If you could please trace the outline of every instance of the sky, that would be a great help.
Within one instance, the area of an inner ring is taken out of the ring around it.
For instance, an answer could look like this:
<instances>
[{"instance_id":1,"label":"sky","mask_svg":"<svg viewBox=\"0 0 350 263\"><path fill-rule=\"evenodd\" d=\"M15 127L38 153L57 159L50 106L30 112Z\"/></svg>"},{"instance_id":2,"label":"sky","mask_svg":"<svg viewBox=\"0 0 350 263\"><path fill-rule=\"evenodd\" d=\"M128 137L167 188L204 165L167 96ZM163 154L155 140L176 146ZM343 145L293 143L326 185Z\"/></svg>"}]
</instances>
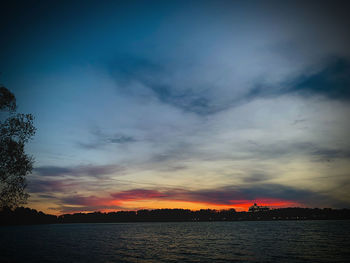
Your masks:
<instances>
[{"instance_id":1,"label":"sky","mask_svg":"<svg viewBox=\"0 0 350 263\"><path fill-rule=\"evenodd\" d=\"M0 82L16 95L19 112L34 114L37 133L25 150L35 158L33 173L27 176L28 206L52 214L79 212L129 210L164 208L247 210L254 202L271 207L321 207L350 208L350 29L349 5L340 1L38 1L8 1L1 9L0 33L2 37L0 53Z\"/></svg>"}]
</instances>

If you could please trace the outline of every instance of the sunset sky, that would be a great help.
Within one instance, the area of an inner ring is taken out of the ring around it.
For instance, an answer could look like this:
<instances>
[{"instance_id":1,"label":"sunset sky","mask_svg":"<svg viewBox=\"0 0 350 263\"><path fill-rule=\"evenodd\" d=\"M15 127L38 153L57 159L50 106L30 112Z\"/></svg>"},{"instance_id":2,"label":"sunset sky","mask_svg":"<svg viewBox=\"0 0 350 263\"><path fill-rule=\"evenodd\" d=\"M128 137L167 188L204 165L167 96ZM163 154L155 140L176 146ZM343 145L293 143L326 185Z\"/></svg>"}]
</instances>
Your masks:
<instances>
[{"instance_id":1,"label":"sunset sky","mask_svg":"<svg viewBox=\"0 0 350 263\"><path fill-rule=\"evenodd\" d=\"M350 208L350 22L348 5L339 1L38 1L8 1L8 6L1 7L0 83L16 94L19 112L34 114L37 133L26 149L35 159L34 172L27 177L27 189L31 196L27 206L49 213L58 214L82 211L104 211L164 208L202 208L246 210L254 202L272 207L286 207L290 206Z\"/></svg>"}]
</instances>

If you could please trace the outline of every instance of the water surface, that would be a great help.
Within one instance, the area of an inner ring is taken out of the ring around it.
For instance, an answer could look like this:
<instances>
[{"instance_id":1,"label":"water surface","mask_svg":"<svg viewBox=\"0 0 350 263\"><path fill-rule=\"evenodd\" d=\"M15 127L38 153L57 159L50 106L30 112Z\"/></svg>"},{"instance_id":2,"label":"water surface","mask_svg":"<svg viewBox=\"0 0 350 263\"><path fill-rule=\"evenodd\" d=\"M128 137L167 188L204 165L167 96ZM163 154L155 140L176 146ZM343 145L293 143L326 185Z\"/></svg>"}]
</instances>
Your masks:
<instances>
[{"instance_id":1,"label":"water surface","mask_svg":"<svg viewBox=\"0 0 350 263\"><path fill-rule=\"evenodd\" d=\"M259 221L231 222L192 222L170 223L127 223L105 224L72 224L0 227L0 261L15 262L350 262L350 220L328 221Z\"/></svg>"}]
</instances>

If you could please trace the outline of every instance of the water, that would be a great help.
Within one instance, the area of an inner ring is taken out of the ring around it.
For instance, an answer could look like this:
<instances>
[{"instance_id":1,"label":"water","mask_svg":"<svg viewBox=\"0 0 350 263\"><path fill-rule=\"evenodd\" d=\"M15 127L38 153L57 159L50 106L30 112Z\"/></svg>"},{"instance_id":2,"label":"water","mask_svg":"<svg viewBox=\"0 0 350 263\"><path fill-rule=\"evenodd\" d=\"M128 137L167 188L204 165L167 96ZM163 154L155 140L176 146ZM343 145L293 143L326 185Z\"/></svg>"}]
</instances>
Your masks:
<instances>
[{"instance_id":1,"label":"water","mask_svg":"<svg viewBox=\"0 0 350 263\"><path fill-rule=\"evenodd\" d=\"M101 224L82 224L19 226L0 227L0 262L328 262L350 262L350 220L342 221L294 221L196 222L170 223L133 223Z\"/></svg>"}]
</instances>

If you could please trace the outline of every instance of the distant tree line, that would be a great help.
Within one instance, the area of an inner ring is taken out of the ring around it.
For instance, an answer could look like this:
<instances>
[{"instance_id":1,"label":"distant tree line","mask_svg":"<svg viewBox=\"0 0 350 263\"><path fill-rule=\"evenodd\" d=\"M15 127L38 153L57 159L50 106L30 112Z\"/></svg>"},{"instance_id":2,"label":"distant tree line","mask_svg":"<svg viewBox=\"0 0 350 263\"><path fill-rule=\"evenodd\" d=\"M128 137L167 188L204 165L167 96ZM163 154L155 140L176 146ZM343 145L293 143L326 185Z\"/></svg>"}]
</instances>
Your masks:
<instances>
[{"instance_id":1,"label":"distant tree line","mask_svg":"<svg viewBox=\"0 0 350 263\"><path fill-rule=\"evenodd\" d=\"M30 208L18 207L14 209L13 210L7 207L6 207L1 210L0 211L0 224L3 225L11 225L34 224L49 224L58 223L58 217L54 215L49 215Z\"/></svg>"},{"instance_id":2,"label":"distant tree line","mask_svg":"<svg viewBox=\"0 0 350 263\"><path fill-rule=\"evenodd\" d=\"M183 209L158 209L152 210L122 211L105 213L101 212L85 213L65 214L60 216L50 215L29 208L19 207L12 210L7 208L0 211L0 225L7 225L32 224L73 223L106 223L129 222L184 222L217 221L245 221L268 220L311 220L350 219L350 209L336 209L326 208L322 209L316 208L287 208L275 209L267 211L251 212L237 212L233 209L225 210L220 210L205 209L194 211Z\"/></svg>"}]
</instances>

